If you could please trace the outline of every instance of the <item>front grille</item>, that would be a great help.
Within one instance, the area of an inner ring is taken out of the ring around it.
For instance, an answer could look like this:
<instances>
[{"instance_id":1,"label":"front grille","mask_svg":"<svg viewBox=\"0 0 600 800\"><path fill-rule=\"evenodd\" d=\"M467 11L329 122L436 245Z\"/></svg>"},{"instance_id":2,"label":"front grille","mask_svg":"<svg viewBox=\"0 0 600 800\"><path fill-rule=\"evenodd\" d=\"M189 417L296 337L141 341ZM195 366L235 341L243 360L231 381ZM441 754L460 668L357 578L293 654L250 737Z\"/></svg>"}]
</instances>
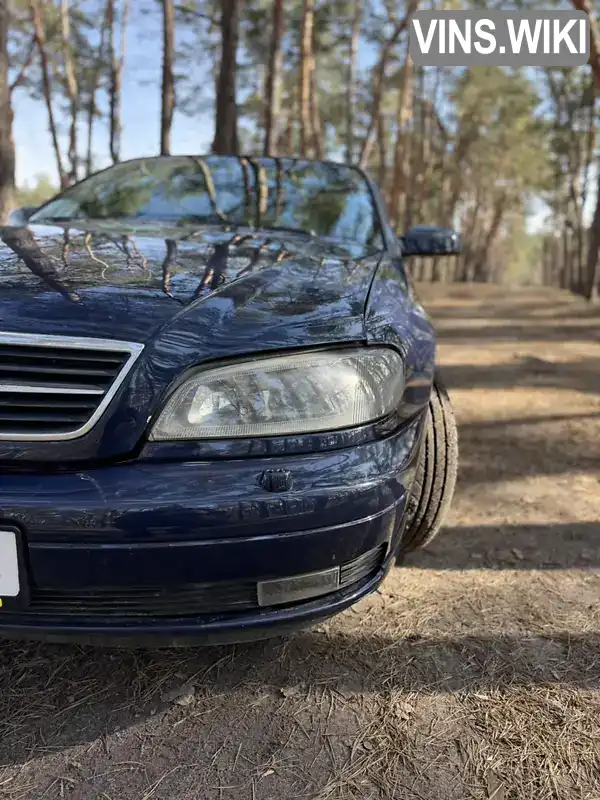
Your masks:
<instances>
[{"instance_id":1,"label":"front grille","mask_svg":"<svg viewBox=\"0 0 600 800\"><path fill-rule=\"evenodd\" d=\"M109 340L22 334L0 333L0 440L57 440L74 438L87 432L98 420L144 347L140 344Z\"/></svg>"},{"instance_id":2,"label":"front grille","mask_svg":"<svg viewBox=\"0 0 600 800\"><path fill-rule=\"evenodd\" d=\"M104 588L81 592L32 589L28 608L19 611L19 615L39 615L66 618L99 618L114 621L120 618L129 620L153 618L189 618L206 614L223 613L266 608L258 604L257 585L257 581L226 581L188 585L175 588ZM373 576L381 566L386 550L386 545L382 545L343 565L340 572L340 589L344 589Z\"/></svg>"}]
</instances>

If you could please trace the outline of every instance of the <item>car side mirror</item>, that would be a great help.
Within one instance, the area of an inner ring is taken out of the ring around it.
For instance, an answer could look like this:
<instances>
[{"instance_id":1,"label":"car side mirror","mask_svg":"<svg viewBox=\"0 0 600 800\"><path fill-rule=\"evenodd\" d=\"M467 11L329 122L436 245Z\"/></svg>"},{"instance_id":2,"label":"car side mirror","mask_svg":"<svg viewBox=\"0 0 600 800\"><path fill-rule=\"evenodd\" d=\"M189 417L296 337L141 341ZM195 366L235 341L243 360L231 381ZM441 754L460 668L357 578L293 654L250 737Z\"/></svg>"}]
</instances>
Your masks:
<instances>
[{"instance_id":1,"label":"car side mirror","mask_svg":"<svg viewBox=\"0 0 600 800\"><path fill-rule=\"evenodd\" d=\"M435 226L414 226L404 236L399 237L403 255L408 256L416 256L459 255L461 251L461 241L460 236L456 231Z\"/></svg>"},{"instance_id":2,"label":"car side mirror","mask_svg":"<svg viewBox=\"0 0 600 800\"><path fill-rule=\"evenodd\" d=\"M38 209L37 207L29 206L25 206L13 210L9 215L8 220L8 226L13 227L21 227L26 225L30 218Z\"/></svg>"}]
</instances>

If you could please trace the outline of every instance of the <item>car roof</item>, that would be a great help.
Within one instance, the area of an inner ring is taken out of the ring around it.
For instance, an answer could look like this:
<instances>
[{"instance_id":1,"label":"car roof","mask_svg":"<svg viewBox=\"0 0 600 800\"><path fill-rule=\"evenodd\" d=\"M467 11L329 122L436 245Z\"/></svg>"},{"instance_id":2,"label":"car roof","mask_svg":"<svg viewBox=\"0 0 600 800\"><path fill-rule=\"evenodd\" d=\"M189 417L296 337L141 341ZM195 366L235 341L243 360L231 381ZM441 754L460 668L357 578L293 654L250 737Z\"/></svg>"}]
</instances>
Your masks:
<instances>
[{"instance_id":1,"label":"car roof","mask_svg":"<svg viewBox=\"0 0 600 800\"><path fill-rule=\"evenodd\" d=\"M220 158L229 158L239 160L250 160L259 161L270 160L274 161L281 160L328 165L336 167L344 167L355 172L370 182L371 178L364 170L357 165L348 163L342 160L326 159L317 159L308 157L293 155L283 155L267 156L259 154L246 153L238 154L194 153L183 153L179 154L164 154L144 155L122 160L114 164L96 171L102 172L114 166L142 161L176 158L181 159L190 158L197 159Z\"/></svg>"}]
</instances>

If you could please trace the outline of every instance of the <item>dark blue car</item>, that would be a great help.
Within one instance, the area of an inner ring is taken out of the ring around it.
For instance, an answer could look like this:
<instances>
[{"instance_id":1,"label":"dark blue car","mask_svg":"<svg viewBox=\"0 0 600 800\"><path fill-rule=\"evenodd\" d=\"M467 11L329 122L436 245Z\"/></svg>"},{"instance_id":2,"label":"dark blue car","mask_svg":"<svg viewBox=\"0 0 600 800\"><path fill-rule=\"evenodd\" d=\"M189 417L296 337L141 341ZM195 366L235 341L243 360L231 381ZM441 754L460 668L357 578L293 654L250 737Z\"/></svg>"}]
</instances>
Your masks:
<instances>
[{"instance_id":1,"label":"dark blue car","mask_svg":"<svg viewBox=\"0 0 600 800\"><path fill-rule=\"evenodd\" d=\"M434 331L410 284L403 255L456 253L459 239L450 231L424 227L396 239L375 186L358 170L339 164L292 159L210 156L145 158L116 165L68 189L36 211L17 212L11 225L0 229L0 636L131 644L239 641L281 633L336 614L379 586L387 571L403 554L429 541L439 528L454 489L457 455L456 429L448 398L436 377Z\"/></svg>"}]
</instances>

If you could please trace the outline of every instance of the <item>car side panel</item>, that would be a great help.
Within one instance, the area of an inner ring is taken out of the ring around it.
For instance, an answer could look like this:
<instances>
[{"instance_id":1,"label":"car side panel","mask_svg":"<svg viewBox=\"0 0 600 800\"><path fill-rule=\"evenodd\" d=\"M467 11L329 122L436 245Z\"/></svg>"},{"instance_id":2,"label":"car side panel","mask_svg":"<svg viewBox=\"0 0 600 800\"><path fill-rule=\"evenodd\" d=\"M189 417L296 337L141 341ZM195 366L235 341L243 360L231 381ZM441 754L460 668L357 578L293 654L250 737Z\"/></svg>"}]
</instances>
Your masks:
<instances>
[{"instance_id":1,"label":"car side panel","mask_svg":"<svg viewBox=\"0 0 600 800\"><path fill-rule=\"evenodd\" d=\"M365 326L367 341L371 344L390 344L399 349L405 361L406 380L405 405L416 414L422 410L429 401L435 370L436 346L435 332L427 313L414 294L401 262L388 258L382 260L374 276L366 307Z\"/></svg>"}]
</instances>

